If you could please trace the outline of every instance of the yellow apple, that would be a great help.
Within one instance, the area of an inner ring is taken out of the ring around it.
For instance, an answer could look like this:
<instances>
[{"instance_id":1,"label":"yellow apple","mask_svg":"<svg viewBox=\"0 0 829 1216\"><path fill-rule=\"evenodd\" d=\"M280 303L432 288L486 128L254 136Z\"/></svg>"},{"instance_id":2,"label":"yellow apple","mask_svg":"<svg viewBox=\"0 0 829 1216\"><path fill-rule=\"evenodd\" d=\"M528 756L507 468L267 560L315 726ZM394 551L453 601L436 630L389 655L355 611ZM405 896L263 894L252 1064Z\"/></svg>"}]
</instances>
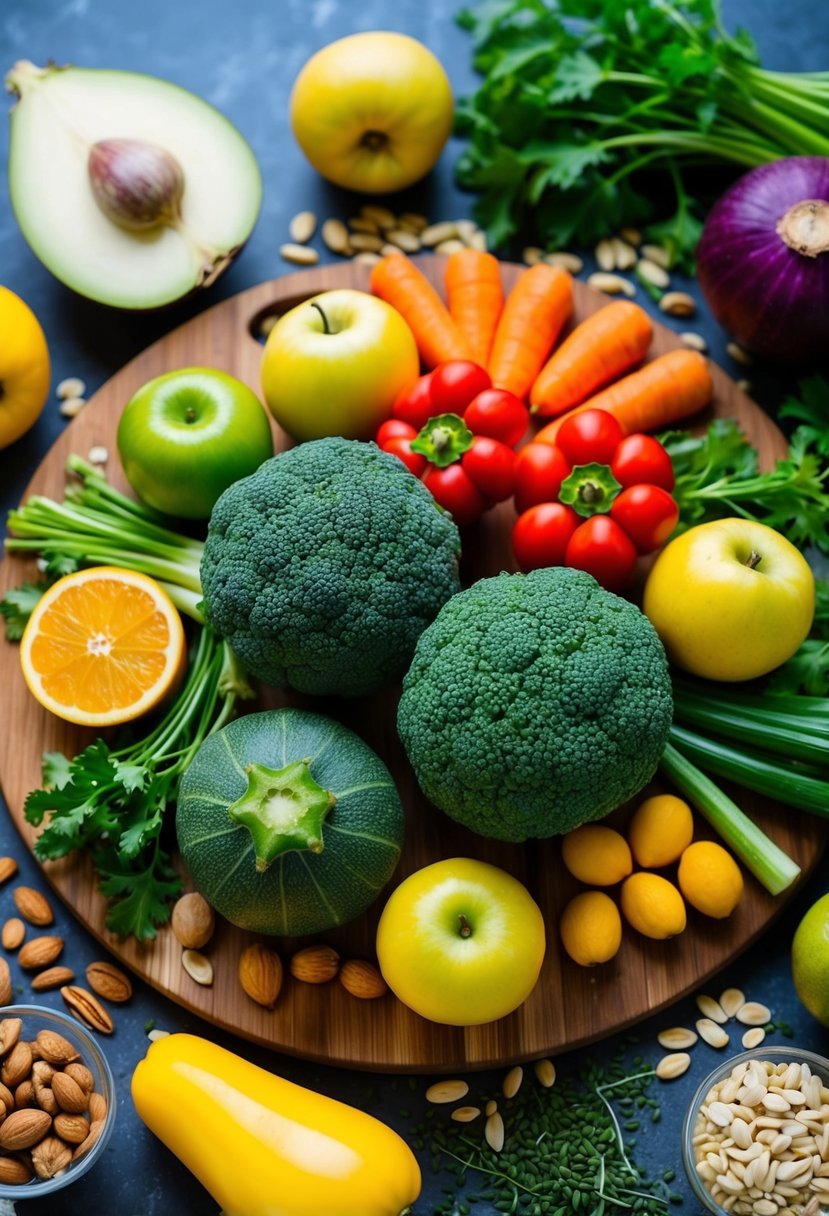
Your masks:
<instances>
[{"instance_id":1,"label":"yellow apple","mask_svg":"<svg viewBox=\"0 0 829 1216\"><path fill-rule=\"evenodd\" d=\"M43 331L36 317L23 300L7 288L0 286L0 416L0 448L4 448L24 434L37 420L47 400L50 381L50 362L48 348Z\"/></svg>"},{"instance_id":2,"label":"yellow apple","mask_svg":"<svg viewBox=\"0 0 829 1216\"><path fill-rule=\"evenodd\" d=\"M400 33L375 31L347 36L324 47L305 64L294 85L290 105L290 120L295 137L311 164L324 178L347 189L367 193L398 192L422 178L436 163L452 128L454 108L450 83L438 59L418 41Z\"/></svg>"},{"instance_id":3,"label":"yellow apple","mask_svg":"<svg viewBox=\"0 0 829 1216\"><path fill-rule=\"evenodd\" d=\"M369 439L388 416L397 393L414 382L419 372L418 350L411 330L397 311L383 301L367 293L349 289L328 291L300 304L281 317L269 334L263 357L262 380L264 397L275 419L290 436L301 441L336 435L351 439Z\"/></svg>"},{"instance_id":4,"label":"yellow apple","mask_svg":"<svg viewBox=\"0 0 829 1216\"><path fill-rule=\"evenodd\" d=\"M392 892L379 921L376 944L378 960L386 982L399 999L423 1017L439 1023L462 1026L483 1024L501 1018L520 1006L535 987L545 954L545 927L540 909L520 881L497 867L469 858L454 858L436 862L410 875Z\"/></svg>"},{"instance_id":5,"label":"yellow apple","mask_svg":"<svg viewBox=\"0 0 829 1216\"><path fill-rule=\"evenodd\" d=\"M813 620L815 596L813 572L800 552L778 532L764 525L740 518L728 518L696 526L675 539L660 553L646 581L642 607L661 638L671 663L695 675L719 681L745 681L767 673L791 657L808 635Z\"/></svg>"}]
</instances>

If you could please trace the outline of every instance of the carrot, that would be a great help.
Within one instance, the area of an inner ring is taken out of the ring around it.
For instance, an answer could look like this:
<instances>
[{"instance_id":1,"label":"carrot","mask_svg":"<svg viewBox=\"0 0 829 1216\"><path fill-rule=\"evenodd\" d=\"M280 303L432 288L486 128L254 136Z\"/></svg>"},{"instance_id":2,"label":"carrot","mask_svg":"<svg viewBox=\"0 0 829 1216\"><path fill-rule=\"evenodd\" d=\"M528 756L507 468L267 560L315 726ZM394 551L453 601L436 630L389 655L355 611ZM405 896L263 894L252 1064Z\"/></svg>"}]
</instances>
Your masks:
<instances>
[{"instance_id":1,"label":"carrot","mask_svg":"<svg viewBox=\"0 0 829 1216\"><path fill-rule=\"evenodd\" d=\"M654 328L647 313L638 305L629 301L618 301L601 308L576 327L550 357L533 384L530 395L531 411L543 417L557 416L582 403L597 390L610 383L642 361L650 345Z\"/></svg>"},{"instance_id":2,"label":"carrot","mask_svg":"<svg viewBox=\"0 0 829 1216\"><path fill-rule=\"evenodd\" d=\"M423 362L429 369L446 360L473 360L473 353L470 343L451 316L436 290L414 263L403 254L393 254L385 257L373 267L370 279L371 290L393 307L403 316L412 331Z\"/></svg>"},{"instance_id":3,"label":"carrot","mask_svg":"<svg viewBox=\"0 0 829 1216\"><path fill-rule=\"evenodd\" d=\"M521 398L525 398L572 310L572 278L565 270L545 263L539 263L523 272L507 298L494 337L488 367L494 386L508 390Z\"/></svg>"},{"instance_id":4,"label":"carrot","mask_svg":"<svg viewBox=\"0 0 829 1216\"><path fill-rule=\"evenodd\" d=\"M498 260L489 253L473 249L465 249L450 255L446 264L445 281L448 309L461 331L469 340L475 362L486 368L495 331L502 311L504 300Z\"/></svg>"},{"instance_id":5,"label":"carrot","mask_svg":"<svg viewBox=\"0 0 829 1216\"><path fill-rule=\"evenodd\" d=\"M625 434L654 431L674 424L697 412L710 402L713 392L713 384L706 360L696 350L676 349L655 359L545 426L534 436L534 441L553 444L561 424L568 418L587 409L604 409L616 418Z\"/></svg>"}]
</instances>

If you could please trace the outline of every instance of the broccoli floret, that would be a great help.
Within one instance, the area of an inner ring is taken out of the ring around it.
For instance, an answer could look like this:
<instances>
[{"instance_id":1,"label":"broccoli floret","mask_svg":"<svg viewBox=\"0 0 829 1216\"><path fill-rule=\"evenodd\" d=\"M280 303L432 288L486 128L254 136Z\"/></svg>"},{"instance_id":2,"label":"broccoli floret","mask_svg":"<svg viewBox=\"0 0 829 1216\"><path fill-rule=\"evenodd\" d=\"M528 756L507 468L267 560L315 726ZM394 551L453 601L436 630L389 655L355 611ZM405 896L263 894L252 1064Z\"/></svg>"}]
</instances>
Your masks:
<instances>
[{"instance_id":1,"label":"broccoli floret","mask_svg":"<svg viewBox=\"0 0 829 1216\"><path fill-rule=\"evenodd\" d=\"M483 579L448 602L418 642L399 705L398 730L424 795L450 816L482 835L510 841L555 835L601 817L640 791L654 775L672 719L672 694L664 650L654 628L635 605L602 589L590 575L566 567Z\"/></svg>"},{"instance_id":2,"label":"broccoli floret","mask_svg":"<svg viewBox=\"0 0 829 1216\"><path fill-rule=\"evenodd\" d=\"M222 494L212 511L201 567L205 618L229 643L248 672L269 684L315 694L364 695L399 677L410 660L418 636L459 586L460 539L457 527L422 485L395 456L382 453L375 444L330 438L305 443L264 462L254 474L235 483Z\"/></svg>"}]
</instances>

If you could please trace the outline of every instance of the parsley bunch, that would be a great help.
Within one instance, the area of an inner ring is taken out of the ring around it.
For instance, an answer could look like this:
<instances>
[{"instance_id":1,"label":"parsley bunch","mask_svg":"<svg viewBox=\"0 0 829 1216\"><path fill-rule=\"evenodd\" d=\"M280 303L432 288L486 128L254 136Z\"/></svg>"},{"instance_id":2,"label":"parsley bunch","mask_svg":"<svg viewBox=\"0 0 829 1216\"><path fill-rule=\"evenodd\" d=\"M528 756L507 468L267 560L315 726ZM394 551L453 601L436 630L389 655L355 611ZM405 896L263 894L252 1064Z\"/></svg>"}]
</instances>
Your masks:
<instances>
[{"instance_id":1,"label":"parsley bunch","mask_svg":"<svg viewBox=\"0 0 829 1216\"><path fill-rule=\"evenodd\" d=\"M469 142L457 165L458 184L480 194L474 211L494 247L504 247L517 232L549 248L560 248L575 240L586 245L627 225L647 223L649 238L666 246L673 261L690 267L701 229L702 204L697 194L700 166L730 165L743 170L790 155L829 155L829 73L786 74L762 69L751 37L743 30L732 36L722 26L716 0L544 0L485 0L459 14L457 21L473 35L474 65L484 78L476 93L458 105L458 130ZM667 217L654 215L652 171L658 171L675 195Z\"/></svg>"}]
</instances>

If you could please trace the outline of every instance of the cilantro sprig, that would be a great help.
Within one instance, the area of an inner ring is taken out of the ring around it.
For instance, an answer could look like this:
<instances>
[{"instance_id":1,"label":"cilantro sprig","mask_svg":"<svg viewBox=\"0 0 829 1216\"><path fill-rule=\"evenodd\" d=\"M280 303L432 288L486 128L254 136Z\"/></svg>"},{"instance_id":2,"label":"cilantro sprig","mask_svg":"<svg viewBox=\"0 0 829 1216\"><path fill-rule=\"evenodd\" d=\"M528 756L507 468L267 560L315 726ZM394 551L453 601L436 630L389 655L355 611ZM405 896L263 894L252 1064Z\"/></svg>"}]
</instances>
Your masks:
<instances>
[{"instance_id":1,"label":"cilantro sprig","mask_svg":"<svg viewBox=\"0 0 829 1216\"><path fill-rule=\"evenodd\" d=\"M789 155L829 155L829 73L789 74L763 70L751 37L744 30L732 35L723 28L716 0L555 0L484 0L458 14L458 21L472 36L474 65L483 78L480 88L458 106L458 131L469 140L457 166L458 184L479 194L475 211L493 246L504 249L518 232L550 248L590 243L627 225L649 223L648 237L666 246L674 262L690 267L700 231L699 165L727 165L739 171ZM653 169L671 184L674 197L659 214L654 209Z\"/></svg>"}]
</instances>

